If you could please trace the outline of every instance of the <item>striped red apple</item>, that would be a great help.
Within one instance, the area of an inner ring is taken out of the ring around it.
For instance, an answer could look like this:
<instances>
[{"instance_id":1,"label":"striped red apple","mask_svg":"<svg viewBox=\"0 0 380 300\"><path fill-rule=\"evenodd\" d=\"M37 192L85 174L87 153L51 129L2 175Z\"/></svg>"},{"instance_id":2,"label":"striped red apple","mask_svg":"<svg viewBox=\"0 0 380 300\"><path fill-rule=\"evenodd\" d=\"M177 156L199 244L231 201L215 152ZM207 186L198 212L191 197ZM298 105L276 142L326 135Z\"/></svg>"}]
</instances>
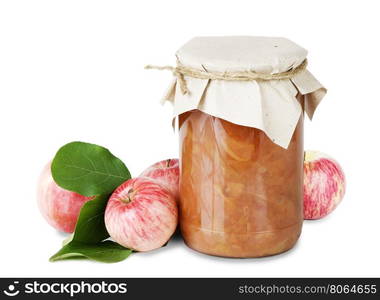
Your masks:
<instances>
[{"instance_id":1,"label":"striped red apple","mask_svg":"<svg viewBox=\"0 0 380 300\"><path fill-rule=\"evenodd\" d=\"M86 202L94 198L92 197L86 197L76 193L61 188L55 183L51 173L51 163L48 163L43 170L38 181L37 198L39 208L43 216L50 225L56 229L63 232L71 233L74 231L79 215L81 209L85 202Z\"/></svg>"},{"instance_id":2,"label":"striped red apple","mask_svg":"<svg viewBox=\"0 0 380 300\"><path fill-rule=\"evenodd\" d=\"M178 201L179 195L179 159L167 159L156 163L152 165L142 172L139 177L148 177L158 181L161 184L167 188L174 196Z\"/></svg>"},{"instance_id":3,"label":"striped red apple","mask_svg":"<svg viewBox=\"0 0 380 300\"><path fill-rule=\"evenodd\" d=\"M323 218L334 210L341 201L344 195L346 187L346 183L345 176L341 167L337 161L322 152L314 151L305 151L304 168L304 219L310 220Z\"/></svg>"},{"instance_id":4,"label":"striped red apple","mask_svg":"<svg viewBox=\"0 0 380 300\"><path fill-rule=\"evenodd\" d=\"M138 177L125 182L117 188L111 196L108 202L105 213L105 224L108 232L114 241L125 247L138 251L147 251L159 248L165 244L173 234L177 226L178 220L178 214L177 205L173 194L166 188L155 180L145 177Z\"/></svg>"}]
</instances>

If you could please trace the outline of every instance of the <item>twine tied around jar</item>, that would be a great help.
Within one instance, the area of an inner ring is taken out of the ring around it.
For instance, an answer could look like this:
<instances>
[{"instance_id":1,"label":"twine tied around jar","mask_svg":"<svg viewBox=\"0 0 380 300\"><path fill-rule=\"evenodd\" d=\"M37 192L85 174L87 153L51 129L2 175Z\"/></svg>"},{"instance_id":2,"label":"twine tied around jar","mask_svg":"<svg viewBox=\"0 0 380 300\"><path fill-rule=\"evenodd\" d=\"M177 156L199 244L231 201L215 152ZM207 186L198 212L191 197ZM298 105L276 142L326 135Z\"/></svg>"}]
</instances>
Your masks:
<instances>
[{"instance_id":1,"label":"twine tied around jar","mask_svg":"<svg viewBox=\"0 0 380 300\"><path fill-rule=\"evenodd\" d=\"M164 66L146 65L144 69L166 70L171 71L177 79L182 93L185 94L189 93L189 91L184 76L187 76L200 79L218 80L233 81L245 81L262 80L266 81L271 80L278 80L289 79L293 77L306 69L307 65L307 58L301 64L296 67L284 72L272 74L258 73L254 71L229 71L223 72L207 71L205 67L202 64L203 70L202 70L187 66L185 66L177 62L177 66Z\"/></svg>"}]
</instances>

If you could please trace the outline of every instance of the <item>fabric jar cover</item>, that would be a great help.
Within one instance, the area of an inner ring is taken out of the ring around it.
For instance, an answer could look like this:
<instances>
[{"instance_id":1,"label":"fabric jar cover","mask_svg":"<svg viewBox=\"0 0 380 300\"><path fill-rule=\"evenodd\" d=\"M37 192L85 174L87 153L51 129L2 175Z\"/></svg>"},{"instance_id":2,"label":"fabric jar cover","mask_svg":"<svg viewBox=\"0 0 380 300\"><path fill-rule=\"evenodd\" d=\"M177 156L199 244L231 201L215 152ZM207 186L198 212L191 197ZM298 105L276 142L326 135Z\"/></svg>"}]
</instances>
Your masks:
<instances>
[{"instance_id":1,"label":"fabric jar cover","mask_svg":"<svg viewBox=\"0 0 380 300\"><path fill-rule=\"evenodd\" d=\"M303 94L305 99L304 108L310 119L327 91L310 72L305 69L289 79L237 81L202 79L186 76L184 78L189 93L183 94L175 77L164 96L163 101L171 101L174 107L174 118L187 111L197 109L210 115L241 125L261 129L275 143L282 147L287 148L302 112L302 107L296 97L298 93ZM232 36L228 37L195 37L178 50L176 54L178 64L189 67L210 72L228 72L251 71L263 74L276 74L285 72L295 68L304 62L307 55L307 51L286 38L241 36Z\"/></svg>"}]
</instances>

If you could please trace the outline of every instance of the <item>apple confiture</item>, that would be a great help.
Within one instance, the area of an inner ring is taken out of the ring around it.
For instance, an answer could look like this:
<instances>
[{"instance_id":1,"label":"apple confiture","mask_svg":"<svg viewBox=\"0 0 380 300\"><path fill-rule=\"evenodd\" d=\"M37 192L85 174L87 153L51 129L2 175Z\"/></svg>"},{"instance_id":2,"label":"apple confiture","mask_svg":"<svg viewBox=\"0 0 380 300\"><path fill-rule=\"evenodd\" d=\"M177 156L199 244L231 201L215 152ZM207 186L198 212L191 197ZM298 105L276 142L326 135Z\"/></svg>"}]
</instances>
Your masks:
<instances>
[{"instance_id":1,"label":"apple confiture","mask_svg":"<svg viewBox=\"0 0 380 300\"><path fill-rule=\"evenodd\" d=\"M280 253L292 248L300 236L303 219L303 129L304 111L311 119L316 108L327 91L306 68L307 51L289 40L282 38L236 36L232 37L200 37L192 39L176 52L177 66L159 68L172 71L175 77L164 99L174 105L174 115L178 120L180 144L180 196L179 203L180 227L185 243L194 250L213 255L231 257L260 257Z\"/></svg>"},{"instance_id":2,"label":"apple confiture","mask_svg":"<svg viewBox=\"0 0 380 300\"><path fill-rule=\"evenodd\" d=\"M284 251L292 247L300 234L303 220L302 211L303 137L303 121L301 116L288 148L284 149L274 143L259 129L237 125L194 109L179 116L181 174L180 187L181 230L186 243L194 249L213 255L235 257L254 257L270 255Z\"/></svg>"}]
</instances>

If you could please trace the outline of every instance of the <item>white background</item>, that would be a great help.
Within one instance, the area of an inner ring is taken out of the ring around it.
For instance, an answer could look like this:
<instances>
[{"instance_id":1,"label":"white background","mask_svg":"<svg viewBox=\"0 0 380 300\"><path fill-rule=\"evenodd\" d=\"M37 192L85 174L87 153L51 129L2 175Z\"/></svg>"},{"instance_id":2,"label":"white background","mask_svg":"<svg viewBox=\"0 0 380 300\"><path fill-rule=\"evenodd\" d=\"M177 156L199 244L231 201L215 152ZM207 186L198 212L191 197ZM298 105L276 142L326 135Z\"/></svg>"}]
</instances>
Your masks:
<instances>
[{"instance_id":1,"label":"white background","mask_svg":"<svg viewBox=\"0 0 380 300\"><path fill-rule=\"evenodd\" d=\"M220 1L52 1L9 1L0 1L0 182L1 186L0 215L0 276L213 276L380 276L380 243L379 118L380 105L379 92L380 49L379 36L380 20L376 1ZM49 263L48 258L59 249L63 237L48 225L38 211L35 198L36 181L42 168L61 145L75 139L104 145L125 162L133 174L137 175L153 162L178 155L177 137L171 132L171 105L160 107L159 100L171 79L170 73L142 70L145 64L174 64L174 52L190 38L198 35L256 35L285 36L309 49L310 70L329 90L313 121L306 123L305 148L326 151L340 162L346 173L348 184L347 193L341 205L328 217L319 221L305 222L302 236L295 248L284 254L262 259L226 259L199 254L187 248L179 238L160 250L144 254L136 254L121 263L105 264L88 261L66 261Z\"/></svg>"}]
</instances>

